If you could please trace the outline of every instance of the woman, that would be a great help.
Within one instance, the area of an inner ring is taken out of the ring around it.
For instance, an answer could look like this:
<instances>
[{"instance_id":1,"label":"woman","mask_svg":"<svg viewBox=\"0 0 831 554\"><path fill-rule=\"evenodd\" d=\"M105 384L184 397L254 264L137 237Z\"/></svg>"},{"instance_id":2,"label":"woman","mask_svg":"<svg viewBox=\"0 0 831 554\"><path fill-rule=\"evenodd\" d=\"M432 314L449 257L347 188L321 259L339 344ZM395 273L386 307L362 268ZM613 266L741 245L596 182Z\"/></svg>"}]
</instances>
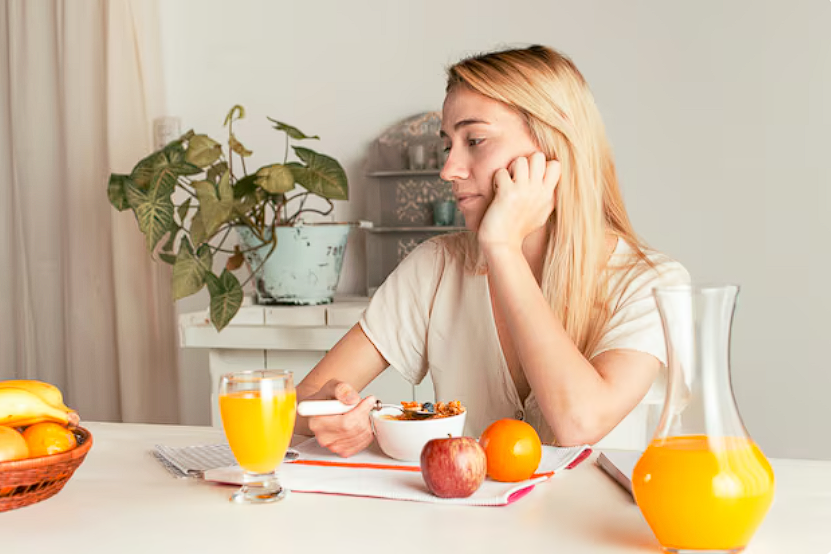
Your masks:
<instances>
[{"instance_id":1,"label":"woman","mask_svg":"<svg viewBox=\"0 0 831 554\"><path fill-rule=\"evenodd\" d=\"M451 184L469 232L439 237L420 245L400 264L376 293L363 317L297 387L298 398L336 399L356 407L344 415L298 418L297 432L315 435L321 444L343 457L359 452L373 441L368 416L375 398L360 398L359 392L390 365L415 384L430 371L438 400L460 400L468 410L466 434L478 436L490 422L507 417L522 418L535 427L543 441L569 445L598 442L640 402L666 362L663 332L651 290L654 286L689 282L689 276L681 265L645 247L632 230L619 190L613 160L600 117L586 82L570 60L547 47L535 46L468 58L449 68L441 134L449 155L440 175Z\"/></svg>"}]
</instances>

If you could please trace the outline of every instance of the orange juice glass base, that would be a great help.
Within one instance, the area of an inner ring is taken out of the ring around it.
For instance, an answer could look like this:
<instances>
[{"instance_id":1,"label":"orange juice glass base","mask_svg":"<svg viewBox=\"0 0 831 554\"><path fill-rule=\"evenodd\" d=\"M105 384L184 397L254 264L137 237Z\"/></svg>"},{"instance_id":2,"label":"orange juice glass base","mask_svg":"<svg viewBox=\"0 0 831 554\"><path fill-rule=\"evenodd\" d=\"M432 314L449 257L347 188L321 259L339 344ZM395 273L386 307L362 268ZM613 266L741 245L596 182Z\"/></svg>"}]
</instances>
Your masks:
<instances>
[{"instance_id":1,"label":"orange juice glass base","mask_svg":"<svg viewBox=\"0 0 831 554\"><path fill-rule=\"evenodd\" d=\"M752 440L744 437L709 437L702 435L687 435L654 440L637 463L633 475L633 492L638 505L656 537L666 552L682 554L705 553L736 553L744 550L769 508L773 498L774 484L773 472L767 460Z\"/></svg>"},{"instance_id":2,"label":"orange juice glass base","mask_svg":"<svg viewBox=\"0 0 831 554\"><path fill-rule=\"evenodd\" d=\"M288 496L288 489L282 486L275 472L263 474L254 474L246 471L244 475L242 487L234 492L229 500L236 503L255 504L275 502L282 500Z\"/></svg>"}]
</instances>

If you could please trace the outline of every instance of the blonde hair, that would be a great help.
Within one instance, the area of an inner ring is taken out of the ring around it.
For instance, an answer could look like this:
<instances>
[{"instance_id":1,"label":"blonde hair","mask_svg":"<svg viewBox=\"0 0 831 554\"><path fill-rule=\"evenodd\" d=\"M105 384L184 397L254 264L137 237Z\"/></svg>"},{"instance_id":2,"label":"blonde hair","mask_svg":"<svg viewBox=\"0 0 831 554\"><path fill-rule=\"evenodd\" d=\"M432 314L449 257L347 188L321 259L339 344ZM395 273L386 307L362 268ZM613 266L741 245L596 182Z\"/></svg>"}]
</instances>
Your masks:
<instances>
[{"instance_id":1,"label":"blonde hair","mask_svg":"<svg viewBox=\"0 0 831 554\"><path fill-rule=\"evenodd\" d=\"M613 293L602 273L607 263L606 235L610 232L629 243L635 249L635 260L627 266L630 273L639 259L648 261L643 251L643 243L634 232L623 203L611 150L600 115L585 79L569 58L547 47L537 45L526 48L500 51L464 59L448 69L447 91L462 86L506 105L522 116L534 140L548 159L557 159L561 165L561 175L557 190L557 206L549 221L550 232L543 268L541 288L552 309L580 351L588 358L599 342L611 316L610 300ZM481 260L472 232L467 240L468 252L476 252L475 259ZM633 275L621 280L621 285L632 280Z\"/></svg>"}]
</instances>

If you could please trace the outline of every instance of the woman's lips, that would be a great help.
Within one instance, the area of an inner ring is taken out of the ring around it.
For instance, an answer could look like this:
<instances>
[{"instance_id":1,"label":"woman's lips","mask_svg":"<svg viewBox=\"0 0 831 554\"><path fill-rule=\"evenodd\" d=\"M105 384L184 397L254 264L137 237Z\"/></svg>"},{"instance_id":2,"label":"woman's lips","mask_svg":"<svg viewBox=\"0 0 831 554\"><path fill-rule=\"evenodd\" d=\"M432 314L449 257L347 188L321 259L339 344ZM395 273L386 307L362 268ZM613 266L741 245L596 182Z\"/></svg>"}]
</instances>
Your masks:
<instances>
[{"instance_id":1,"label":"woman's lips","mask_svg":"<svg viewBox=\"0 0 831 554\"><path fill-rule=\"evenodd\" d=\"M462 209L474 203L483 197L480 195L457 195L457 203L460 209Z\"/></svg>"}]
</instances>

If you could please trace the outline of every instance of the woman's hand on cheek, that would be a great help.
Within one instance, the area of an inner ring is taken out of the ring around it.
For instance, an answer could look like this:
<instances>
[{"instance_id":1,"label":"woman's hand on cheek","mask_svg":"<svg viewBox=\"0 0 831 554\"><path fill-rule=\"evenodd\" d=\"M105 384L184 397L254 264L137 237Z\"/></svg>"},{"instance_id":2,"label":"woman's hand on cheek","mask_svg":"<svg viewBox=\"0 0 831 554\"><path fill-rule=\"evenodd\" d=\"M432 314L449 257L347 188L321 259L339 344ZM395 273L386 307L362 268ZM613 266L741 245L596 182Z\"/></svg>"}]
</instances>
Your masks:
<instances>
[{"instance_id":1,"label":"woman's hand on cheek","mask_svg":"<svg viewBox=\"0 0 831 554\"><path fill-rule=\"evenodd\" d=\"M544 226L553 210L555 201L555 190L560 177L560 164L555 160L547 161L542 153L536 152L528 158L522 157L516 159L510 166L510 172L506 169L499 169L494 176L494 198L487 210L478 229L478 238L483 247L506 246L520 249L525 238L534 231Z\"/></svg>"}]
</instances>

